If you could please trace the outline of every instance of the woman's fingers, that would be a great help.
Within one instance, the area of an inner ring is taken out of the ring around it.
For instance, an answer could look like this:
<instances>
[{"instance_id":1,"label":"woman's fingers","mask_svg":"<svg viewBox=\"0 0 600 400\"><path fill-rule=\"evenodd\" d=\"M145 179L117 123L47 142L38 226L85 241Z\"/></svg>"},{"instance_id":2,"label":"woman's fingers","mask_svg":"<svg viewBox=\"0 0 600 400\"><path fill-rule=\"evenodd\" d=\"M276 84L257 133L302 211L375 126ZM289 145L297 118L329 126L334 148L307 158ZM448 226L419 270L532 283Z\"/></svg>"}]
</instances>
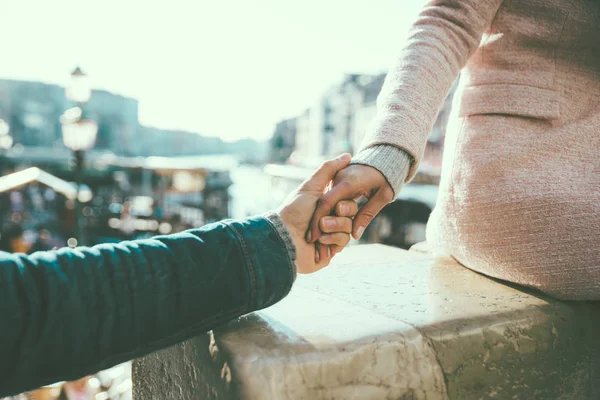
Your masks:
<instances>
[{"instance_id":1,"label":"woman's fingers","mask_svg":"<svg viewBox=\"0 0 600 400\"><path fill-rule=\"evenodd\" d=\"M366 228L384 207L390 202L393 197L393 191L390 186L389 187L381 188L369 199L365 205L363 205L355 218L353 222L354 228L352 233L355 239L359 240L362 236Z\"/></svg>"}]
</instances>

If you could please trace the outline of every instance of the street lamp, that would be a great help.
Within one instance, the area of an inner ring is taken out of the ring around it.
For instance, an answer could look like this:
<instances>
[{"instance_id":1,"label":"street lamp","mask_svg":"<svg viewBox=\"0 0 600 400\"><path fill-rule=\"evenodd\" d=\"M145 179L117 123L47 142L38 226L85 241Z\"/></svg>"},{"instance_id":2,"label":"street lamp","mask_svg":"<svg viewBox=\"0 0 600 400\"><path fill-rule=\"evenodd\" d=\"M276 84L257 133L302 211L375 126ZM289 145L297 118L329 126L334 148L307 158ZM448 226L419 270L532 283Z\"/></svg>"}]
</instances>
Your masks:
<instances>
[{"instance_id":1,"label":"street lamp","mask_svg":"<svg viewBox=\"0 0 600 400\"><path fill-rule=\"evenodd\" d=\"M98 129L97 123L95 121L85 118L81 107L75 107L66 111L61 117L63 140L65 146L75 152L83 152L89 150L94 146Z\"/></svg>"},{"instance_id":2,"label":"street lamp","mask_svg":"<svg viewBox=\"0 0 600 400\"><path fill-rule=\"evenodd\" d=\"M2 119L0 119L0 152L2 156L0 159L0 176L3 172L4 167L3 163L4 153L8 151L12 147L13 143L13 139L10 134L10 128L9 124Z\"/></svg>"},{"instance_id":3,"label":"street lamp","mask_svg":"<svg viewBox=\"0 0 600 400\"><path fill-rule=\"evenodd\" d=\"M85 151L89 150L94 146L97 134L98 128L97 122L87 118L84 112L84 107L91 97L91 89L89 85L87 76L78 66L71 74L71 80L70 84L66 89L66 97L78 106L68 109L60 118L62 128L63 142L66 147L73 151L75 163L75 181L76 187L75 210L75 235L77 240L82 241L81 236L79 217L79 211L80 205L79 196L81 185Z\"/></svg>"},{"instance_id":4,"label":"street lamp","mask_svg":"<svg viewBox=\"0 0 600 400\"><path fill-rule=\"evenodd\" d=\"M13 139L11 135L10 137L10 127L8 123L7 123L2 119L0 119L0 150L7 150L11 148L13 144Z\"/></svg>"},{"instance_id":5,"label":"street lamp","mask_svg":"<svg viewBox=\"0 0 600 400\"><path fill-rule=\"evenodd\" d=\"M69 86L66 89L66 97L70 100L76 103L87 103L91 96L91 88L89 84L89 79L88 75L83 72L80 67L76 67L71 74L71 78Z\"/></svg>"}]
</instances>

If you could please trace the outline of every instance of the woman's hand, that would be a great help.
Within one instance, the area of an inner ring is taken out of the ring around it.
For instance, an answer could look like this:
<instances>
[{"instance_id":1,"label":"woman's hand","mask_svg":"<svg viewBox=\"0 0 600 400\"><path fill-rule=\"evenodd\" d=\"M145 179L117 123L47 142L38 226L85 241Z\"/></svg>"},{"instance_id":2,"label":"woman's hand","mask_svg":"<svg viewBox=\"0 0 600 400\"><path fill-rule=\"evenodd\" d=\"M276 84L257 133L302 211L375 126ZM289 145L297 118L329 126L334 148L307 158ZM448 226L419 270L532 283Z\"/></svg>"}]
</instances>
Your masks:
<instances>
[{"instance_id":1,"label":"woman's hand","mask_svg":"<svg viewBox=\"0 0 600 400\"><path fill-rule=\"evenodd\" d=\"M360 198L364 196L368 199L367 203L361 207L353 221L352 232L355 239L360 239L365 229L376 215L389 203L393 200L394 191L382 173L370 166L353 164L339 171L335 176L333 187L319 198L305 239L311 244L318 240L322 243L322 234L327 232L321 222L323 218L330 215L338 203L345 200ZM326 241L330 238L326 236Z\"/></svg>"}]
</instances>

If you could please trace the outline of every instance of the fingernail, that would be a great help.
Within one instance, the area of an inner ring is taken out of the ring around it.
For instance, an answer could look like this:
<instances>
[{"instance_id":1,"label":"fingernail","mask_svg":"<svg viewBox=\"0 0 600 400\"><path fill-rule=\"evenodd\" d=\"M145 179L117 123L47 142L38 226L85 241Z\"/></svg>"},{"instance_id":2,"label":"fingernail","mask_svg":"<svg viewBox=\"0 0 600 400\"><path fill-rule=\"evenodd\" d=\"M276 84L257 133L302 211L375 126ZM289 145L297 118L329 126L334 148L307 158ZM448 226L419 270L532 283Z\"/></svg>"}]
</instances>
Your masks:
<instances>
[{"instance_id":1,"label":"fingernail","mask_svg":"<svg viewBox=\"0 0 600 400\"><path fill-rule=\"evenodd\" d=\"M335 227L336 223L335 219L333 218L326 217L325 219L324 217L324 224L326 228L330 229Z\"/></svg>"},{"instance_id":2,"label":"fingernail","mask_svg":"<svg viewBox=\"0 0 600 400\"><path fill-rule=\"evenodd\" d=\"M307 242L311 242L312 236L312 232L310 231L309 230L306 236L306 240Z\"/></svg>"},{"instance_id":3,"label":"fingernail","mask_svg":"<svg viewBox=\"0 0 600 400\"><path fill-rule=\"evenodd\" d=\"M331 258L331 249L328 245L327 251L328 255L327 258Z\"/></svg>"},{"instance_id":4,"label":"fingernail","mask_svg":"<svg viewBox=\"0 0 600 400\"><path fill-rule=\"evenodd\" d=\"M315 262L318 263L319 263L320 259L320 256L318 248L315 248L316 252L315 250Z\"/></svg>"},{"instance_id":5,"label":"fingernail","mask_svg":"<svg viewBox=\"0 0 600 400\"><path fill-rule=\"evenodd\" d=\"M362 237L363 234L365 229L362 226L358 228L355 235L355 239L358 240Z\"/></svg>"},{"instance_id":6,"label":"fingernail","mask_svg":"<svg viewBox=\"0 0 600 400\"><path fill-rule=\"evenodd\" d=\"M349 212L349 206L346 204L341 204L340 207L340 211L341 215L339 216L346 216Z\"/></svg>"}]
</instances>

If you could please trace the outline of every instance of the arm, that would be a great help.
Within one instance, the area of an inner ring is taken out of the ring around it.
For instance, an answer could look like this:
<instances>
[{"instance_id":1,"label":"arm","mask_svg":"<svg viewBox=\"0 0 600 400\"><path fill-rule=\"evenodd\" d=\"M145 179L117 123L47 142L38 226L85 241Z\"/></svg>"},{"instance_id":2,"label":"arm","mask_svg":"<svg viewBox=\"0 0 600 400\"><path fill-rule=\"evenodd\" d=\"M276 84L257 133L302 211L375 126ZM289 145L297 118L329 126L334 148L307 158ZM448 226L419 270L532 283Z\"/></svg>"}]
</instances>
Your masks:
<instances>
[{"instance_id":1,"label":"arm","mask_svg":"<svg viewBox=\"0 0 600 400\"><path fill-rule=\"evenodd\" d=\"M35 253L31 256L0 253L0 280L3 294L0 303L0 394L20 392L40 385L79 377L173 344L246 313L269 306L285 296L293 283L296 269L281 236L272 224L282 225L274 213L265 218L255 218L242 221L220 223L178 234L145 240L84 248Z\"/></svg>"},{"instance_id":2,"label":"arm","mask_svg":"<svg viewBox=\"0 0 600 400\"><path fill-rule=\"evenodd\" d=\"M276 213L240 221L226 221L172 235L111 245L36 253L31 255L0 253L0 397L17 393L57 381L74 379L171 345L213 328L233 318L274 304L288 294L296 274L313 272L328 265L330 257L315 262L315 247L302 239L317 200L336 173L350 163L350 155L345 155L326 163L289 198ZM333 217L337 226L330 231L331 245L344 246L348 243L352 217L357 211L355 202L344 202L347 217Z\"/></svg>"},{"instance_id":3,"label":"arm","mask_svg":"<svg viewBox=\"0 0 600 400\"><path fill-rule=\"evenodd\" d=\"M415 175L425 147L427 137L443 102L460 71L477 48L485 31L489 27L503 0L429 0L418 16L411 28L406 43L386 79L377 101L377 116L371 124L355 163L337 175L334 188L322 197L311 222L311 241L319 237L318 220L331 212L332 207L339 200L364 195L370 199L355 218L353 232L357 238L372 219L399 191L403 183L411 180ZM400 155L396 163L393 159L393 153Z\"/></svg>"},{"instance_id":4,"label":"arm","mask_svg":"<svg viewBox=\"0 0 600 400\"><path fill-rule=\"evenodd\" d=\"M406 178L407 182L414 176L424 149L427 138L441 106L459 73L478 46L484 33L489 27L503 0L432 0L423 8L410 30L407 41L394 66L389 72L377 102L378 113L364 139L362 148L367 149L379 144L390 145L405 151L413 160Z\"/></svg>"}]
</instances>

